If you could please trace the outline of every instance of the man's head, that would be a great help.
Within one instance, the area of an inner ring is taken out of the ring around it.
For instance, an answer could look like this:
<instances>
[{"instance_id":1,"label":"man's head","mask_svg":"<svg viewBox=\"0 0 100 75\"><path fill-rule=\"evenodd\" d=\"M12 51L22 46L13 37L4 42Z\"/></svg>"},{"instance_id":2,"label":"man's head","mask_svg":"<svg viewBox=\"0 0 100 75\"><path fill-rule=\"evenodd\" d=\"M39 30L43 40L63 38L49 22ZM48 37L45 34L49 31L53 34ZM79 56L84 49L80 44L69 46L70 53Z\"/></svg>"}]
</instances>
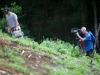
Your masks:
<instances>
[{"instance_id":1,"label":"man's head","mask_svg":"<svg viewBox=\"0 0 100 75\"><path fill-rule=\"evenodd\" d=\"M6 7L4 11L5 14L9 14L10 10L11 9Z\"/></svg>"},{"instance_id":2,"label":"man's head","mask_svg":"<svg viewBox=\"0 0 100 75\"><path fill-rule=\"evenodd\" d=\"M81 30L84 35L87 31L86 28L87 27L82 27Z\"/></svg>"}]
</instances>

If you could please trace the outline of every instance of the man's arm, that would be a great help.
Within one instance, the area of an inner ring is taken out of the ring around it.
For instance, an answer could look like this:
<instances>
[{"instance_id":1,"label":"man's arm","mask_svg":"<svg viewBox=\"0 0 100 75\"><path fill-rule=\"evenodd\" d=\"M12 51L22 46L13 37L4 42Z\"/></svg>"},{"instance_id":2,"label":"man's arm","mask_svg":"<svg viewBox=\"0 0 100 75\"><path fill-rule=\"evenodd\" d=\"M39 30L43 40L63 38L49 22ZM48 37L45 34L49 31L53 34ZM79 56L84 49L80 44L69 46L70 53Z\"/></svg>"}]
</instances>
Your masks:
<instances>
[{"instance_id":1,"label":"man's arm","mask_svg":"<svg viewBox=\"0 0 100 75\"><path fill-rule=\"evenodd\" d=\"M18 29L18 23L19 25L17 16L14 12L14 16L13 18L15 21L15 25L17 31Z\"/></svg>"},{"instance_id":2,"label":"man's arm","mask_svg":"<svg viewBox=\"0 0 100 75\"><path fill-rule=\"evenodd\" d=\"M76 34L78 38L82 41L84 41L84 38L81 37L78 32Z\"/></svg>"},{"instance_id":3,"label":"man's arm","mask_svg":"<svg viewBox=\"0 0 100 75\"><path fill-rule=\"evenodd\" d=\"M17 31L18 29L18 20L15 20L16 28Z\"/></svg>"},{"instance_id":4,"label":"man's arm","mask_svg":"<svg viewBox=\"0 0 100 75\"><path fill-rule=\"evenodd\" d=\"M9 34L11 30L8 22L7 23L8 28L8 32Z\"/></svg>"}]
</instances>

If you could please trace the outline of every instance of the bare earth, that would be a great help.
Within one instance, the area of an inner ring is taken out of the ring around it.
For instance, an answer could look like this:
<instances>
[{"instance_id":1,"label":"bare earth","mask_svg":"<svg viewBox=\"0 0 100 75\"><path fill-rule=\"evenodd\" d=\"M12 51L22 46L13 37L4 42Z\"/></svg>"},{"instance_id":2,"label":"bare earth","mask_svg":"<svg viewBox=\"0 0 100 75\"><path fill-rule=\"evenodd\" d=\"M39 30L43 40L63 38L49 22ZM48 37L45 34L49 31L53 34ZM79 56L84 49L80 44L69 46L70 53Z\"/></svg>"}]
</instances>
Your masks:
<instances>
[{"instance_id":1,"label":"bare earth","mask_svg":"<svg viewBox=\"0 0 100 75\"><path fill-rule=\"evenodd\" d=\"M41 66L43 63L47 63L51 65L51 66L55 65L51 62L50 58L40 53L34 52L31 51L29 47L29 46L20 45L23 47L22 50L20 50L17 52L19 56L20 56L25 60L25 64L22 64L28 67L27 68L32 72L37 74L38 75L49 75L49 70L47 69L42 68ZM8 73L12 75L26 75L28 74L20 73L15 69L9 67L5 67L1 65L3 64L0 64L0 75L8 75ZM1 46L3 51L6 52L3 48L5 47L3 46L7 46L11 48L12 48L12 50L18 51L16 50L17 48L20 44L19 44L15 42L9 42L8 40L1 38L0 39L0 46ZM2 58L0 54L0 60Z\"/></svg>"}]
</instances>

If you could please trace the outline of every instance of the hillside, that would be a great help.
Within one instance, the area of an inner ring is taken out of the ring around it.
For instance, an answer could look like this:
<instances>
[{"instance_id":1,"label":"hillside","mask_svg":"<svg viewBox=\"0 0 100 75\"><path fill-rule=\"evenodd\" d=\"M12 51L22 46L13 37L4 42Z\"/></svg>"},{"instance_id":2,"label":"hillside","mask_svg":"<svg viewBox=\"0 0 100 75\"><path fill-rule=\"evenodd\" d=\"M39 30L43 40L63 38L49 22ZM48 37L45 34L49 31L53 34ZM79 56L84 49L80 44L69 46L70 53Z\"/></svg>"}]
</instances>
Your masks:
<instances>
[{"instance_id":1,"label":"hillside","mask_svg":"<svg viewBox=\"0 0 100 75\"><path fill-rule=\"evenodd\" d=\"M91 66L90 63L90 58L85 56L85 53L83 56L79 56L78 53L77 46L73 51L73 45L70 44L62 41L61 40L57 40L55 41L51 39L46 39L44 40L39 44L32 39L28 38L14 38L7 34L0 32L0 66L0 75L100 75L100 56L95 53L95 57Z\"/></svg>"},{"instance_id":2,"label":"hillside","mask_svg":"<svg viewBox=\"0 0 100 75\"><path fill-rule=\"evenodd\" d=\"M4 50L4 46L10 47L11 49L17 52L17 55L22 57L23 60L24 58L25 63L21 65L25 66L23 65L27 66L28 69L33 72L37 72L41 74L38 75L42 74L40 75L48 75L49 71L46 69L41 68L40 64L41 66L41 63L46 62L52 65L54 64L50 61L50 58L46 56L36 52L32 52L29 47L29 46L22 45L12 41L10 43L8 40L1 38L0 39L0 45L3 51L3 52L7 52ZM0 68L0 75L8 75L8 73L12 75L26 75L28 74L21 73L16 70L16 69L9 67L3 66L1 63ZM9 60L8 61L8 63L12 63L12 61L8 59L6 58L8 57L2 57L0 54L0 58L3 59L1 58ZM23 47L21 50L17 51L17 49L19 45ZM40 70L45 70L45 72L44 72ZM34 66L34 68L30 67L33 66Z\"/></svg>"}]
</instances>

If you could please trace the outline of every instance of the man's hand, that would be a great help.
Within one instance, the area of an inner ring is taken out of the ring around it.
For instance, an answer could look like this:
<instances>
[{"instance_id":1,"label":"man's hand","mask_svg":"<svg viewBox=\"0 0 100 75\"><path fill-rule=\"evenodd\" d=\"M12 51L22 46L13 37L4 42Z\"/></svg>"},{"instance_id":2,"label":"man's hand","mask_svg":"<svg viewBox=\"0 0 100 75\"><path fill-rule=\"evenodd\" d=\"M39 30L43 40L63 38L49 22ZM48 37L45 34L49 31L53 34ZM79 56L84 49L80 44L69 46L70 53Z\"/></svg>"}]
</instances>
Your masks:
<instances>
[{"instance_id":1,"label":"man's hand","mask_svg":"<svg viewBox=\"0 0 100 75\"><path fill-rule=\"evenodd\" d=\"M77 31L76 35L79 36L79 33Z\"/></svg>"},{"instance_id":2,"label":"man's hand","mask_svg":"<svg viewBox=\"0 0 100 75\"><path fill-rule=\"evenodd\" d=\"M16 30L18 30L18 26L17 25Z\"/></svg>"},{"instance_id":3,"label":"man's hand","mask_svg":"<svg viewBox=\"0 0 100 75\"><path fill-rule=\"evenodd\" d=\"M78 32L76 34L78 38L82 41L84 41L84 39L80 36Z\"/></svg>"},{"instance_id":4,"label":"man's hand","mask_svg":"<svg viewBox=\"0 0 100 75\"><path fill-rule=\"evenodd\" d=\"M18 29L18 20L15 20L16 28L17 31Z\"/></svg>"},{"instance_id":5,"label":"man's hand","mask_svg":"<svg viewBox=\"0 0 100 75\"><path fill-rule=\"evenodd\" d=\"M8 28L8 33L10 33L10 28Z\"/></svg>"}]
</instances>

